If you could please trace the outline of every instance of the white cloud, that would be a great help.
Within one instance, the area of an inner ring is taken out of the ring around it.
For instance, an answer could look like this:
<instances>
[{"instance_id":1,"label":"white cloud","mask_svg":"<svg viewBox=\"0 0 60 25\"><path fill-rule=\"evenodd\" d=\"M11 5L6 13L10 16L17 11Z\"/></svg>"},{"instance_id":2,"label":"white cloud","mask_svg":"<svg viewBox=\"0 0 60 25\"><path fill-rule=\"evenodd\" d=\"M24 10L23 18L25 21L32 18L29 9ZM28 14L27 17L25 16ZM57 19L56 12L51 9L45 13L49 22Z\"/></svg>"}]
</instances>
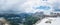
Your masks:
<instances>
[{"instance_id":1,"label":"white cloud","mask_svg":"<svg viewBox=\"0 0 60 25\"><path fill-rule=\"evenodd\" d=\"M49 0L46 2L47 1L37 0L5 0L7 2L3 2L5 1L3 0L0 0L0 6L1 5L0 9L1 9L0 11L4 10L2 11L5 11L10 10L8 9L12 10L10 9L17 11L25 12L30 13L34 13L38 11L50 12L52 10L41 10L35 8L41 5L51 6L50 7L52 6L55 1L56 3L56 0Z\"/></svg>"},{"instance_id":2,"label":"white cloud","mask_svg":"<svg viewBox=\"0 0 60 25\"><path fill-rule=\"evenodd\" d=\"M17 11L21 11L22 13L23 9L18 6L25 2L25 0L0 0L0 11L9 11L10 10ZM0 12L0 13L1 13L2 12Z\"/></svg>"},{"instance_id":3,"label":"white cloud","mask_svg":"<svg viewBox=\"0 0 60 25\"><path fill-rule=\"evenodd\" d=\"M32 12L33 11L37 12L38 11L42 11L38 9L36 9L37 7L42 5L43 7L44 5L47 6L53 7L52 4L56 1L54 0L49 0L46 2L47 1L37 0L30 0L26 1L24 4L20 5L24 8L25 8L25 11ZM44 11L45 13L48 12L48 14L51 10L51 9L49 10L41 10Z\"/></svg>"}]
</instances>

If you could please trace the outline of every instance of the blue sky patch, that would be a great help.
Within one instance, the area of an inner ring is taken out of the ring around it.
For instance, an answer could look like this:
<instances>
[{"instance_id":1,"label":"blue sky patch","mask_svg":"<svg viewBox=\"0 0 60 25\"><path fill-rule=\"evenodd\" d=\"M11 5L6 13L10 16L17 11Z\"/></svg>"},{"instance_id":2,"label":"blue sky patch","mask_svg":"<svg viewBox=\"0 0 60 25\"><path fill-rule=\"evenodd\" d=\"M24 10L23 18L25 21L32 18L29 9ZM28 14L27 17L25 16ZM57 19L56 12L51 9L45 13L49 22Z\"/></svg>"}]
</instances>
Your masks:
<instances>
[{"instance_id":1,"label":"blue sky patch","mask_svg":"<svg viewBox=\"0 0 60 25\"><path fill-rule=\"evenodd\" d=\"M40 6L38 7L37 8L37 9L48 10L51 8L48 6Z\"/></svg>"}]
</instances>

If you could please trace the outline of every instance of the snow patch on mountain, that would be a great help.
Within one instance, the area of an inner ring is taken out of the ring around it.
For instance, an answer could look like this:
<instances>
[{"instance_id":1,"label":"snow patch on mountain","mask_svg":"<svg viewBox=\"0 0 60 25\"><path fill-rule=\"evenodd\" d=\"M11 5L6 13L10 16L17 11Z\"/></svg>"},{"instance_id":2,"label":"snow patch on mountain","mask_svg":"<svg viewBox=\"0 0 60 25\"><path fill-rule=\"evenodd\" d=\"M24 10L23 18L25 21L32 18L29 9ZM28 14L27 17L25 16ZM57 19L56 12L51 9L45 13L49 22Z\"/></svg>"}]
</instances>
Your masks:
<instances>
[{"instance_id":1,"label":"snow patch on mountain","mask_svg":"<svg viewBox=\"0 0 60 25\"><path fill-rule=\"evenodd\" d=\"M40 21L38 21L39 23L34 24L37 25L60 25L60 17L48 17L46 18L45 18Z\"/></svg>"}]
</instances>

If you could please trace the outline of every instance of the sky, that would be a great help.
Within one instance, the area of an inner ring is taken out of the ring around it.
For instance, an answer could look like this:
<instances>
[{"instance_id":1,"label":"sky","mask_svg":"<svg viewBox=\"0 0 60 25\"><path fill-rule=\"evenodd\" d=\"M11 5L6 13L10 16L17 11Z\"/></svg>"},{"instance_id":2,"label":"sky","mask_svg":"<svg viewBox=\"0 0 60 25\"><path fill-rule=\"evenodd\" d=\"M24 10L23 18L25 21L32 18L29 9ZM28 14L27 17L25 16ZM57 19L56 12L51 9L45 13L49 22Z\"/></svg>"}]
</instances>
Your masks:
<instances>
[{"instance_id":1,"label":"sky","mask_svg":"<svg viewBox=\"0 0 60 25\"><path fill-rule=\"evenodd\" d=\"M58 5L56 3L60 1L60 0L0 0L0 11L4 11L2 12L7 11L18 11L18 13L24 12L29 13L33 13L43 11L46 13L47 13L51 12L53 7ZM42 6L42 7L41 8L41 6ZM45 6L47 7L44 7ZM48 9L48 7L49 7L49 8Z\"/></svg>"}]
</instances>

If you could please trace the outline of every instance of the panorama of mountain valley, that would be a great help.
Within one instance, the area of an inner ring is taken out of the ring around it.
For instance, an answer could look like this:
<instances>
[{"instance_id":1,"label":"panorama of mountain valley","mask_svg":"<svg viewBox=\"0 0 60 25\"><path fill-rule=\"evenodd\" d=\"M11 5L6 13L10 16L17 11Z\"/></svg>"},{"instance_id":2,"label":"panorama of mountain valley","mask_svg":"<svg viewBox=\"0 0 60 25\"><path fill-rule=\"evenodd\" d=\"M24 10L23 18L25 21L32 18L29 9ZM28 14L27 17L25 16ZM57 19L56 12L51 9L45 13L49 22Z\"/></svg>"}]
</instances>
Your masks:
<instances>
[{"instance_id":1,"label":"panorama of mountain valley","mask_svg":"<svg viewBox=\"0 0 60 25\"><path fill-rule=\"evenodd\" d=\"M60 0L0 0L0 25L60 25Z\"/></svg>"}]
</instances>

